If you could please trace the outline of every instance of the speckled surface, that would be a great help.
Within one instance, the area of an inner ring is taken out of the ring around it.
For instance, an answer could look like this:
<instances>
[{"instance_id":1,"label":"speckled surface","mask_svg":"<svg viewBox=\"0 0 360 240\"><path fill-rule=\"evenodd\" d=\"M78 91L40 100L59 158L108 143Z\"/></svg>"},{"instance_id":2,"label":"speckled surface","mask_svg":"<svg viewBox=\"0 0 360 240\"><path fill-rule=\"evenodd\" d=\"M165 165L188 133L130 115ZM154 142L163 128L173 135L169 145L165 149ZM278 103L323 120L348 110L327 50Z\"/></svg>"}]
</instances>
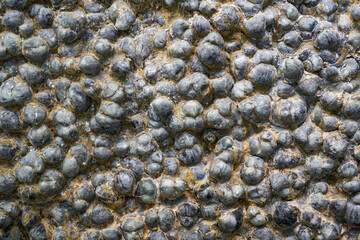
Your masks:
<instances>
[{"instance_id":1,"label":"speckled surface","mask_svg":"<svg viewBox=\"0 0 360 240\"><path fill-rule=\"evenodd\" d=\"M359 93L360 3L350 0L294 0L282 1L260 0L163 0L159 1L137 0L0 0L0 239L9 240L73 240L163 239L200 240L226 239L245 240L312 240L358 239L360 223L360 181L359 176L360 146L360 97Z\"/></svg>"}]
</instances>

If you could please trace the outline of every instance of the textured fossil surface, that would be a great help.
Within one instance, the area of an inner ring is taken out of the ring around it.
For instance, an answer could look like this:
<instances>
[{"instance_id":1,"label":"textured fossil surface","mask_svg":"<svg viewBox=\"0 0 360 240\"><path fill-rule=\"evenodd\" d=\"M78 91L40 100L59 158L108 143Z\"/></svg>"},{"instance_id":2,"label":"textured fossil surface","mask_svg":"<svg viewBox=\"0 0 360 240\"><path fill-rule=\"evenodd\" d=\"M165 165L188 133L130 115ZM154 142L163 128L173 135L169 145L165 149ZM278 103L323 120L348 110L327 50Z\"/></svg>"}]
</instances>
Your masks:
<instances>
[{"instance_id":1,"label":"textured fossil surface","mask_svg":"<svg viewBox=\"0 0 360 240\"><path fill-rule=\"evenodd\" d=\"M294 0L282 1L260 0L163 0L159 1L141 0L0 0L0 240L30 239L35 240L115 240L119 239L182 240L245 239L274 240L287 239L312 240L357 239L360 225L360 181L359 177L360 145L360 97L359 92L360 4L351 0Z\"/></svg>"}]
</instances>

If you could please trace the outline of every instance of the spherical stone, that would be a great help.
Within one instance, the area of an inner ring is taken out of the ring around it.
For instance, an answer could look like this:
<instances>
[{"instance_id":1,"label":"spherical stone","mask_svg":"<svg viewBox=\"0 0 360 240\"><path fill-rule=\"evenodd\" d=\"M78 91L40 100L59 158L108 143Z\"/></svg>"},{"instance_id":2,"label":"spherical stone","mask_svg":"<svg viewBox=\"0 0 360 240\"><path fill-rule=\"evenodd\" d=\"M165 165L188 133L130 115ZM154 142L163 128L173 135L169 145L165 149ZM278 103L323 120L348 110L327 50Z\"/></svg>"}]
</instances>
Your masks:
<instances>
[{"instance_id":1,"label":"spherical stone","mask_svg":"<svg viewBox=\"0 0 360 240\"><path fill-rule=\"evenodd\" d=\"M81 87L79 83L72 83L69 89L69 93L70 103L74 106L75 110L81 112L85 112L89 109L90 105L90 100Z\"/></svg>"},{"instance_id":2,"label":"spherical stone","mask_svg":"<svg viewBox=\"0 0 360 240\"><path fill-rule=\"evenodd\" d=\"M225 233L231 233L235 231L242 225L243 221L243 215L241 207L240 209L237 209L231 212L226 213L219 217L217 220L218 225L221 231L222 231Z\"/></svg>"},{"instance_id":3,"label":"spherical stone","mask_svg":"<svg viewBox=\"0 0 360 240\"><path fill-rule=\"evenodd\" d=\"M154 39L154 46L159 49L161 49L165 47L167 43L167 31L163 30L158 32L157 32Z\"/></svg>"},{"instance_id":4,"label":"spherical stone","mask_svg":"<svg viewBox=\"0 0 360 240\"><path fill-rule=\"evenodd\" d=\"M249 81L244 80L235 83L232 89L231 96L232 99L236 100L240 100L251 94L254 90L253 88L253 84Z\"/></svg>"},{"instance_id":5,"label":"spherical stone","mask_svg":"<svg viewBox=\"0 0 360 240\"><path fill-rule=\"evenodd\" d=\"M32 144L33 145L37 147L41 147L46 145L50 143L52 139L52 135L49 129L44 125L41 126L37 128L33 128L29 131L28 136L29 139Z\"/></svg>"},{"instance_id":6,"label":"spherical stone","mask_svg":"<svg viewBox=\"0 0 360 240\"><path fill-rule=\"evenodd\" d=\"M67 177L75 177L79 172L79 167L75 158L65 158L62 163L60 167L60 171Z\"/></svg>"},{"instance_id":7,"label":"spherical stone","mask_svg":"<svg viewBox=\"0 0 360 240\"><path fill-rule=\"evenodd\" d=\"M52 25L53 19L54 21L55 14L51 9L47 8L40 8L39 12L38 12L36 20L39 25L44 28L50 28Z\"/></svg>"},{"instance_id":8,"label":"spherical stone","mask_svg":"<svg viewBox=\"0 0 360 240\"><path fill-rule=\"evenodd\" d=\"M348 142L344 139L338 136L330 135L326 138L325 137L324 145L324 149L327 153L336 158L342 158L344 157L348 146Z\"/></svg>"},{"instance_id":9,"label":"spherical stone","mask_svg":"<svg viewBox=\"0 0 360 240\"><path fill-rule=\"evenodd\" d=\"M55 145L56 146L48 146L43 150L43 154L45 161L49 162L47 163L55 164L60 162L65 159L65 155L62 149L59 147Z\"/></svg>"},{"instance_id":10,"label":"spherical stone","mask_svg":"<svg viewBox=\"0 0 360 240\"><path fill-rule=\"evenodd\" d=\"M158 224L158 210L159 209L153 208L149 210L145 213L145 223L149 228L153 228L157 226Z\"/></svg>"},{"instance_id":11,"label":"spherical stone","mask_svg":"<svg viewBox=\"0 0 360 240\"><path fill-rule=\"evenodd\" d=\"M135 21L136 17L134 13L131 11L126 11L122 13L121 13L118 15L116 20L115 27L119 30L123 31L128 30Z\"/></svg>"},{"instance_id":12,"label":"spherical stone","mask_svg":"<svg viewBox=\"0 0 360 240\"><path fill-rule=\"evenodd\" d=\"M193 50L192 46L191 45L188 41L182 40L176 40L169 48L169 53L170 53L172 57L176 58L187 59L191 54Z\"/></svg>"},{"instance_id":13,"label":"spherical stone","mask_svg":"<svg viewBox=\"0 0 360 240\"><path fill-rule=\"evenodd\" d=\"M150 136L146 134L141 134L136 140L136 152L141 156L143 156L151 154L156 148L153 138Z\"/></svg>"},{"instance_id":14,"label":"spherical stone","mask_svg":"<svg viewBox=\"0 0 360 240\"><path fill-rule=\"evenodd\" d=\"M229 5L223 5L216 15L213 16L212 22L215 28L219 31L224 34L229 34L234 30L238 29L238 26L242 18L241 17L240 12L235 6Z\"/></svg>"},{"instance_id":15,"label":"spherical stone","mask_svg":"<svg viewBox=\"0 0 360 240\"><path fill-rule=\"evenodd\" d=\"M159 213L159 225L161 230L165 232L166 232L170 231L176 219L175 216L174 212L171 209L167 208L163 208Z\"/></svg>"},{"instance_id":16,"label":"spherical stone","mask_svg":"<svg viewBox=\"0 0 360 240\"><path fill-rule=\"evenodd\" d=\"M194 147L190 148L182 149L179 155L179 160L183 163L187 165L193 165L200 162L202 158L203 152L202 146L196 145Z\"/></svg>"},{"instance_id":17,"label":"spherical stone","mask_svg":"<svg viewBox=\"0 0 360 240\"><path fill-rule=\"evenodd\" d=\"M110 228L102 230L102 233L101 233L104 240L117 240L121 239L121 236L119 228Z\"/></svg>"},{"instance_id":18,"label":"spherical stone","mask_svg":"<svg viewBox=\"0 0 360 240\"><path fill-rule=\"evenodd\" d=\"M95 225L105 225L113 223L114 217L112 213L111 210L106 207L99 204L95 206L92 211L92 221L93 221Z\"/></svg>"},{"instance_id":19,"label":"spherical stone","mask_svg":"<svg viewBox=\"0 0 360 240\"><path fill-rule=\"evenodd\" d=\"M282 100L283 99L280 100L276 103L272 112L273 116L273 120L277 120L277 124L278 124L284 127L290 128L294 128L299 126L305 122L307 115L307 106L304 100L302 99L290 98L289 98Z\"/></svg>"},{"instance_id":20,"label":"spherical stone","mask_svg":"<svg viewBox=\"0 0 360 240\"><path fill-rule=\"evenodd\" d=\"M273 216L274 222L279 226L286 229L291 227L297 222L297 218L299 214L299 209L285 202L279 202L276 206Z\"/></svg>"},{"instance_id":21,"label":"spherical stone","mask_svg":"<svg viewBox=\"0 0 360 240\"><path fill-rule=\"evenodd\" d=\"M78 38L84 27L86 22L85 15L82 11L75 11L73 12L62 12L57 16L56 17L54 23L56 32L59 37L63 42L70 43L74 41Z\"/></svg>"},{"instance_id":22,"label":"spherical stone","mask_svg":"<svg viewBox=\"0 0 360 240\"><path fill-rule=\"evenodd\" d=\"M277 72L275 67L267 64L260 64L251 70L250 74L250 78L253 83L261 87L269 87L273 85L277 77Z\"/></svg>"},{"instance_id":23,"label":"spherical stone","mask_svg":"<svg viewBox=\"0 0 360 240\"><path fill-rule=\"evenodd\" d=\"M209 172L209 175L213 178L220 181L224 181L228 180L231 176L231 174L232 170L230 166L222 161L216 161L211 164Z\"/></svg>"},{"instance_id":24,"label":"spherical stone","mask_svg":"<svg viewBox=\"0 0 360 240\"><path fill-rule=\"evenodd\" d=\"M21 158L20 162L19 162L21 166L31 166L34 170L36 173L40 173L44 171L46 164L42 156L38 153L34 151L31 151L22 158Z\"/></svg>"},{"instance_id":25,"label":"spherical stone","mask_svg":"<svg viewBox=\"0 0 360 240\"><path fill-rule=\"evenodd\" d=\"M259 13L261 14L257 14L253 17L247 20L247 18L244 22L245 33L252 37L257 38L258 38L265 34L265 30L266 24L265 19L266 21L264 14Z\"/></svg>"},{"instance_id":26,"label":"spherical stone","mask_svg":"<svg viewBox=\"0 0 360 240\"><path fill-rule=\"evenodd\" d=\"M185 182L179 179L171 180L173 179L167 178L163 178L160 183L160 192L162 196L166 199L176 199L183 195L186 188L187 187Z\"/></svg>"},{"instance_id":27,"label":"spherical stone","mask_svg":"<svg viewBox=\"0 0 360 240\"><path fill-rule=\"evenodd\" d=\"M326 222L328 223L323 224L320 229L320 235L321 237L325 236L326 238L324 239L335 239L339 237L341 231L341 227L337 224L336 223L332 223Z\"/></svg>"},{"instance_id":28,"label":"spherical stone","mask_svg":"<svg viewBox=\"0 0 360 240\"><path fill-rule=\"evenodd\" d=\"M261 229L257 229L252 233L252 237L257 240L263 239L265 240L269 240L274 238L274 234L270 229L266 228L259 228Z\"/></svg>"},{"instance_id":29,"label":"spherical stone","mask_svg":"<svg viewBox=\"0 0 360 240\"><path fill-rule=\"evenodd\" d=\"M24 55L29 61L36 62L43 62L45 61L49 51L49 49L46 43L42 38L37 37L33 37L24 41L22 50Z\"/></svg>"},{"instance_id":30,"label":"spherical stone","mask_svg":"<svg viewBox=\"0 0 360 240\"><path fill-rule=\"evenodd\" d=\"M345 178L350 178L357 175L358 174L358 170L356 166L350 162L347 163L339 167L338 172L339 170L339 176Z\"/></svg>"},{"instance_id":31,"label":"spherical stone","mask_svg":"<svg viewBox=\"0 0 360 240\"><path fill-rule=\"evenodd\" d=\"M22 212L21 217L22 217L21 222L24 227L30 227L36 224L39 220L38 212L29 206L26 206Z\"/></svg>"},{"instance_id":32,"label":"spherical stone","mask_svg":"<svg viewBox=\"0 0 360 240\"><path fill-rule=\"evenodd\" d=\"M296 59L285 59L281 64L280 68L282 71L286 80L291 84L296 84L301 78L304 72L304 68L303 64L300 60Z\"/></svg>"},{"instance_id":33,"label":"spherical stone","mask_svg":"<svg viewBox=\"0 0 360 240\"><path fill-rule=\"evenodd\" d=\"M19 72L21 77L30 84L36 84L43 83L46 79L46 77L42 70L38 68L31 64L24 64L19 67Z\"/></svg>"},{"instance_id":34,"label":"spherical stone","mask_svg":"<svg viewBox=\"0 0 360 240\"><path fill-rule=\"evenodd\" d=\"M184 32L188 29L190 25L189 24L187 21L181 18L177 19L171 24L171 26L170 33L173 38L178 38L182 36Z\"/></svg>"},{"instance_id":35,"label":"spherical stone","mask_svg":"<svg viewBox=\"0 0 360 240\"><path fill-rule=\"evenodd\" d=\"M24 82L19 80L20 79L11 79L5 82L8 84L4 84L0 87L0 91L7 92L7 94L1 95L0 99L0 103L5 106L17 105L19 106L23 105L30 100L33 94L33 93L29 85Z\"/></svg>"},{"instance_id":36,"label":"spherical stone","mask_svg":"<svg viewBox=\"0 0 360 240\"><path fill-rule=\"evenodd\" d=\"M0 160L3 161L9 161L13 159L14 159L17 154L16 144L12 141L9 139L4 139L4 140L0 142Z\"/></svg>"},{"instance_id":37,"label":"spherical stone","mask_svg":"<svg viewBox=\"0 0 360 240\"><path fill-rule=\"evenodd\" d=\"M80 59L79 66L80 70L85 74L90 75L97 75L100 73L101 69L101 65L98 60L94 57L90 55L86 55L88 56L85 56Z\"/></svg>"},{"instance_id":38,"label":"spherical stone","mask_svg":"<svg viewBox=\"0 0 360 240\"><path fill-rule=\"evenodd\" d=\"M7 8L16 9L21 10L27 6L28 2L28 0L18 0L20 1L14 0L5 0L4 3Z\"/></svg>"},{"instance_id":39,"label":"spherical stone","mask_svg":"<svg viewBox=\"0 0 360 240\"><path fill-rule=\"evenodd\" d=\"M19 33L21 37L29 37L33 34L34 30L34 27L32 23L28 20L27 19L24 23L19 26Z\"/></svg>"},{"instance_id":40,"label":"spherical stone","mask_svg":"<svg viewBox=\"0 0 360 240\"><path fill-rule=\"evenodd\" d=\"M160 70L160 74L161 73L163 77L170 79L178 80L184 77L186 72L186 65L184 61L180 59L175 59L175 60L169 63L165 63Z\"/></svg>"},{"instance_id":41,"label":"spherical stone","mask_svg":"<svg viewBox=\"0 0 360 240\"><path fill-rule=\"evenodd\" d=\"M271 104L270 100L267 96L259 94L253 97L249 98L245 100L240 103L240 112L243 117L247 120L253 123L259 123L268 120L270 114L271 108Z\"/></svg>"},{"instance_id":42,"label":"spherical stone","mask_svg":"<svg viewBox=\"0 0 360 240\"><path fill-rule=\"evenodd\" d=\"M163 119L167 119L168 118L172 115L173 111L173 107L174 105L172 101L170 99L166 98L156 98L151 104L157 116L158 116Z\"/></svg>"},{"instance_id":43,"label":"spherical stone","mask_svg":"<svg viewBox=\"0 0 360 240\"><path fill-rule=\"evenodd\" d=\"M209 67L216 68L220 68L225 64L225 60L220 48L216 46L209 43L203 43L198 46L196 50L196 53L201 62L202 62Z\"/></svg>"},{"instance_id":44,"label":"spherical stone","mask_svg":"<svg viewBox=\"0 0 360 240\"><path fill-rule=\"evenodd\" d=\"M18 35L8 32L4 32L2 36L1 43L3 47L1 48L0 55L0 59L4 60L7 59L12 56L18 56L21 54L21 50L23 45L21 39Z\"/></svg>"},{"instance_id":45,"label":"spherical stone","mask_svg":"<svg viewBox=\"0 0 360 240\"><path fill-rule=\"evenodd\" d=\"M162 232L151 232L149 239L150 240L166 240L165 234Z\"/></svg>"},{"instance_id":46,"label":"spherical stone","mask_svg":"<svg viewBox=\"0 0 360 240\"><path fill-rule=\"evenodd\" d=\"M9 194L13 192L16 188L16 182L12 175L8 174L4 174L0 175L0 193L3 194Z\"/></svg>"},{"instance_id":47,"label":"spherical stone","mask_svg":"<svg viewBox=\"0 0 360 240\"><path fill-rule=\"evenodd\" d=\"M352 204L350 204L347 209L346 212L346 217L347 223L351 226L355 227L359 227L360 223L359 213L360 211L360 206Z\"/></svg>"},{"instance_id":48,"label":"spherical stone","mask_svg":"<svg viewBox=\"0 0 360 240\"><path fill-rule=\"evenodd\" d=\"M261 158L257 157L248 157L245 162L245 164L244 168L242 168L241 172L241 176L245 183L253 185L258 183L261 182L265 175L265 163Z\"/></svg>"},{"instance_id":49,"label":"spherical stone","mask_svg":"<svg viewBox=\"0 0 360 240\"><path fill-rule=\"evenodd\" d=\"M341 39L339 33L333 30L330 30L326 29L317 36L314 46L321 50L325 49L329 50L333 50L337 49L340 45L341 43Z\"/></svg>"},{"instance_id":50,"label":"spherical stone","mask_svg":"<svg viewBox=\"0 0 360 240\"><path fill-rule=\"evenodd\" d=\"M8 12L4 15L4 17L3 21L6 28L10 30L16 31L18 27L22 24L24 17L22 12L15 10Z\"/></svg>"},{"instance_id":51,"label":"spherical stone","mask_svg":"<svg viewBox=\"0 0 360 240\"><path fill-rule=\"evenodd\" d=\"M115 185L118 191L123 194L131 194L133 190L135 181L134 180L133 174L130 171L126 170L120 170L115 176Z\"/></svg>"},{"instance_id":52,"label":"spherical stone","mask_svg":"<svg viewBox=\"0 0 360 240\"><path fill-rule=\"evenodd\" d=\"M7 110L0 110L0 127L5 130L7 131L14 132L19 132L22 128L22 126L20 122L18 114L16 112Z\"/></svg>"},{"instance_id":53,"label":"spherical stone","mask_svg":"<svg viewBox=\"0 0 360 240\"><path fill-rule=\"evenodd\" d=\"M113 51L113 49L111 43L105 39L98 39L94 44L94 50L100 55L105 56L110 55Z\"/></svg>"},{"instance_id":54,"label":"spherical stone","mask_svg":"<svg viewBox=\"0 0 360 240\"><path fill-rule=\"evenodd\" d=\"M62 188L64 184L64 178L61 173L55 170L46 170L41 176L38 185L40 192L50 197L56 195Z\"/></svg>"},{"instance_id":55,"label":"spherical stone","mask_svg":"<svg viewBox=\"0 0 360 240\"><path fill-rule=\"evenodd\" d=\"M340 108L342 106L343 102L343 101L341 96L334 93L335 92L326 91L321 95L320 100L321 104L327 109L332 110L336 110Z\"/></svg>"},{"instance_id":56,"label":"spherical stone","mask_svg":"<svg viewBox=\"0 0 360 240\"><path fill-rule=\"evenodd\" d=\"M146 204L150 204L154 202L156 200L157 196L157 187L154 182L150 179L147 179L140 181L137 186L135 191L135 195L139 201Z\"/></svg>"},{"instance_id":57,"label":"spherical stone","mask_svg":"<svg viewBox=\"0 0 360 240\"><path fill-rule=\"evenodd\" d=\"M201 16L195 16L192 24L196 33L200 36L205 36L211 32L213 30L211 25L210 23L205 17Z\"/></svg>"},{"instance_id":58,"label":"spherical stone","mask_svg":"<svg viewBox=\"0 0 360 240\"><path fill-rule=\"evenodd\" d=\"M322 193L316 193L311 196L311 203L310 203L313 209L320 211L324 211L327 207L329 203L329 201L325 199Z\"/></svg>"},{"instance_id":59,"label":"spherical stone","mask_svg":"<svg viewBox=\"0 0 360 240\"><path fill-rule=\"evenodd\" d=\"M34 239L38 239L40 240L47 239L47 237L49 233L47 233L45 226L42 224L38 224L40 225L37 225L31 228L29 232L30 237Z\"/></svg>"},{"instance_id":60,"label":"spherical stone","mask_svg":"<svg viewBox=\"0 0 360 240\"><path fill-rule=\"evenodd\" d=\"M99 35L99 36L106 39L111 42L116 42L116 41L119 37L120 36L120 32L112 25L108 25L101 29L100 28Z\"/></svg>"}]
</instances>

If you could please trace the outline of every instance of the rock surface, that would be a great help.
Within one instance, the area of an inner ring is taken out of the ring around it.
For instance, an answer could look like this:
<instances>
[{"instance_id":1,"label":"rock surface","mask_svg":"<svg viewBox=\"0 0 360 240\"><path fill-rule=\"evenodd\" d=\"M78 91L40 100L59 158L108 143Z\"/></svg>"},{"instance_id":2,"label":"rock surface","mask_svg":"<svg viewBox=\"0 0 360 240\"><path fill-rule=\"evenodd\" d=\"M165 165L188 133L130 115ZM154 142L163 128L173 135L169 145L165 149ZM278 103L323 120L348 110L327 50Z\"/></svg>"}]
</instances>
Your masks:
<instances>
[{"instance_id":1,"label":"rock surface","mask_svg":"<svg viewBox=\"0 0 360 240\"><path fill-rule=\"evenodd\" d=\"M252 239L273 240L287 239L312 240L359 239L360 217L360 183L359 172L360 150L360 91L359 87L360 3L348 0L233 0L229 1L211 0L0 0L0 240L30 240L116 240L121 239L178 240Z\"/></svg>"}]
</instances>

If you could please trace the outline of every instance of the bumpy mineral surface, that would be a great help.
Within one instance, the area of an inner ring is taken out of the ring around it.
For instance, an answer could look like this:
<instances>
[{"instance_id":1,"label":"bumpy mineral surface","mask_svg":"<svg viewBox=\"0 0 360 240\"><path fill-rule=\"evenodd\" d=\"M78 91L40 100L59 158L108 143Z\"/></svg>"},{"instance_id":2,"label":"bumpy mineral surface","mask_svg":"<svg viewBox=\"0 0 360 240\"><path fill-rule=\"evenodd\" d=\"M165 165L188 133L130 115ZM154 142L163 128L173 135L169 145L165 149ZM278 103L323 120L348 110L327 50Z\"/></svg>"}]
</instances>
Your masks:
<instances>
[{"instance_id":1,"label":"bumpy mineral surface","mask_svg":"<svg viewBox=\"0 0 360 240\"><path fill-rule=\"evenodd\" d=\"M360 150L360 97L359 92L360 4L352 0L164 0L160 1L142 0L0 0L0 240L116 240L121 239L178 240L277 240L286 239L312 240L359 239L360 217L360 183L359 172Z\"/></svg>"}]
</instances>

